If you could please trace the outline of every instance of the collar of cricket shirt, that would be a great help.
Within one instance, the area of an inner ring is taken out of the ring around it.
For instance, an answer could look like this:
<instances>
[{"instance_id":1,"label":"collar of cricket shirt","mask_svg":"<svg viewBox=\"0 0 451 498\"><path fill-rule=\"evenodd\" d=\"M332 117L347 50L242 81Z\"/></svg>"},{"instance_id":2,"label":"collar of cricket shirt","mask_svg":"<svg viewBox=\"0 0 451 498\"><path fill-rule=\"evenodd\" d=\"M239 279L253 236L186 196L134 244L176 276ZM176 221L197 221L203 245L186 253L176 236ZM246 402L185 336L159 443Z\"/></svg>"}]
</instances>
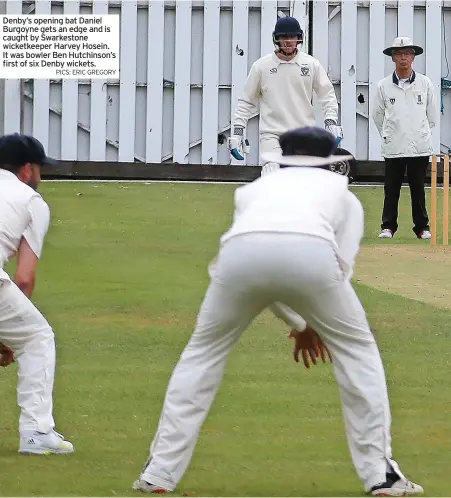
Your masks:
<instances>
[{"instance_id":1,"label":"collar of cricket shirt","mask_svg":"<svg viewBox=\"0 0 451 498\"><path fill-rule=\"evenodd\" d=\"M278 65L281 64L297 64L299 67L301 64L299 61L300 55L301 57L301 53L298 48L298 52L295 57L290 60L286 61L279 58L276 54L277 53L273 53L273 59Z\"/></svg>"},{"instance_id":2,"label":"collar of cricket shirt","mask_svg":"<svg viewBox=\"0 0 451 498\"><path fill-rule=\"evenodd\" d=\"M409 78L404 80L411 84L415 81L416 75L415 71L413 69L412 72ZM395 85L399 86L399 82L400 80L397 74L396 75L396 71L394 71L392 75L392 80Z\"/></svg>"}]
</instances>

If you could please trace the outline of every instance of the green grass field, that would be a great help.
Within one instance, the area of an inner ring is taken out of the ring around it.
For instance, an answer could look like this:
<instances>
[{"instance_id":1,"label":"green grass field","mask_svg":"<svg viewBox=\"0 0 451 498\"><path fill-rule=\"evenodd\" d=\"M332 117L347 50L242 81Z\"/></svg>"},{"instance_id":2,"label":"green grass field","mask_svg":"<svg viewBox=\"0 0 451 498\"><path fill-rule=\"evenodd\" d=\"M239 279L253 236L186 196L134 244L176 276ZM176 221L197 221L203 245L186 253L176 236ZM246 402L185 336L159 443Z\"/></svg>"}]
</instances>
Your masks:
<instances>
[{"instance_id":1,"label":"green grass field","mask_svg":"<svg viewBox=\"0 0 451 498\"><path fill-rule=\"evenodd\" d=\"M217 251L219 237L231 222L234 185L44 183L40 189L52 208L52 222L39 271L34 301L54 327L57 339L57 373L54 398L57 429L75 444L76 452L70 456L32 457L18 455L16 388L16 365L1 371L0 496L134 496L131 486L147 457L171 371L189 337L208 282L207 264ZM230 358L224 382L201 434L194 458L175 495L202 496L362 496L363 488L353 469L345 439L338 393L330 364L307 370L292 360L292 343L286 339L288 328L266 312L253 323ZM450 496L451 414L450 310L368 285L359 282L364 262L356 270L356 289L365 306L385 362L392 406L394 455L407 475L424 486L426 496ZM379 240L382 188L355 188L366 212L365 248L380 256L380 269L395 268L403 254L387 255L387 247L422 251L430 242L416 240L411 229L409 193L403 188L400 216L401 227L395 240ZM433 261L423 273L444 273L439 261ZM406 274L406 285L413 285Z\"/></svg>"}]
</instances>

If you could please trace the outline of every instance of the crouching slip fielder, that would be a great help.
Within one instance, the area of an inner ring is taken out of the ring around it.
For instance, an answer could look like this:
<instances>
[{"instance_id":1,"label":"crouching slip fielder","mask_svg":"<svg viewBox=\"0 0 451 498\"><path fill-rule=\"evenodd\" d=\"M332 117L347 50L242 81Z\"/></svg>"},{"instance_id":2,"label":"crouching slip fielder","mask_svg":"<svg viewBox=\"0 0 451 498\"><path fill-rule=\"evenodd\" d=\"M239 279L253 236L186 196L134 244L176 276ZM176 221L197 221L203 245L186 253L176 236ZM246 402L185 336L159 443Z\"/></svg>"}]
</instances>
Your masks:
<instances>
[{"instance_id":1,"label":"crouching slip fielder","mask_svg":"<svg viewBox=\"0 0 451 498\"><path fill-rule=\"evenodd\" d=\"M364 311L350 281L363 230L363 207L347 187L348 178L318 167L288 168L278 170L236 190L234 220L231 229L222 237L219 254L210 267L211 282L200 309L195 330L170 379L157 432L151 445L149 460L133 488L148 493L174 491L188 467L203 423L209 411L222 379L228 357L243 332L265 308L270 307L293 328L303 331L308 323L321 337L331 354L341 395L348 440L353 462L366 490L376 496L415 494L422 491L421 487L408 481L392 458L390 432L390 412L384 371L377 345L368 325ZM338 159L332 155L336 145L333 135L320 128L305 128L288 132L279 138L283 154L266 154L267 159L285 165L314 166L328 165Z\"/></svg>"},{"instance_id":2,"label":"crouching slip fielder","mask_svg":"<svg viewBox=\"0 0 451 498\"><path fill-rule=\"evenodd\" d=\"M233 122L229 148L234 159L242 160L247 148L244 144L244 130L252 113L259 110L260 114L260 162L262 166L262 175L278 169L279 164L263 159L265 152L280 152L278 137L286 131L305 126L315 126L315 118L312 100L315 92L322 107L326 129L336 136L338 143L343 137L343 132L338 124L338 105L333 86L320 62L297 48L304 41L304 34L297 20L292 17L284 17L277 20L273 34L273 41L276 48L274 52L259 59L252 66L245 84L243 95L238 100Z\"/></svg>"},{"instance_id":3,"label":"crouching slip fielder","mask_svg":"<svg viewBox=\"0 0 451 498\"><path fill-rule=\"evenodd\" d=\"M73 453L73 445L54 430L52 391L54 383L55 357L54 333L46 320L30 300L34 289L36 270L49 224L49 207L36 190L40 180L40 166L53 161L46 156L42 144L32 137L16 134L0 137L0 340L1 366L7 366L15 360L18 365L18 403L21 409L19 424L20 440L19 452L37 454L60 453ZM3 268L7 261L17 256L17 266L13 282Z\"/></svg>"}]
</instances>

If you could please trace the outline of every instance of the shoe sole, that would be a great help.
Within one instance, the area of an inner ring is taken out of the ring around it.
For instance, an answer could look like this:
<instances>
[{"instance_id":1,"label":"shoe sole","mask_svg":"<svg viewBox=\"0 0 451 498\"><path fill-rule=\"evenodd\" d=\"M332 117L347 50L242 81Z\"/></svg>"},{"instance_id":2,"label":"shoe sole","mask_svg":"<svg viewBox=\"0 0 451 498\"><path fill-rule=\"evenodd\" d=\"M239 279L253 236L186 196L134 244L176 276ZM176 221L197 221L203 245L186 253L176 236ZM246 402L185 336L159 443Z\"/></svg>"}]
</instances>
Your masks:
<instances>
[{"instance_id":1,"label":"shoe sole","mask_svg":"<svg viewBox=\"0 0 451 498\"><path fill-rule=\"evenodd\" d=\"M407 492L409 491L389 492L385 491L381 490L383 491L377 492L372 494L372 496L381 497L406 497L419 495L424 493L424 491L419 491Z\"/></svg>"},{"instance_id":2,"label":"shoe sole","mask_svg":"<svg viewBox=\"0 0 451 498\"><path fill-rule=\"evenodd\" d=\"M17 451L21 454L34 455L43 455L62 454L70 454L74 452L74 450L70 451L66 450L62 450L42 449L32 449L28 450L21 450Z\"/></svg>"},{"instance_id":3,"label":"shoe sole","mask_svg":"<svg viewBox=\"0 0 451 498\"><path fill-rule=\"evenodd\" d=\"M401 492L397 494L389 493L381 492L383 493L374 494L371 496L382 497L405 497L414 496L421 493L417 493L415 492L413 493Z\"/></svg>"},{"instance_id":4,"label":"shoe sole","mask_svg":"<svg viewBox=\"0 0 451 498\"><path fill-rule=\"evenodd\" d=\"M135 491L139 491L143 493L152 494L165 494L169 493L169 491L163 488L156 488L152 490L148 490L143 487L145 486L141 486L139 481L137 481L133 484L133 488Z\"/></svg>"}]
</instances>

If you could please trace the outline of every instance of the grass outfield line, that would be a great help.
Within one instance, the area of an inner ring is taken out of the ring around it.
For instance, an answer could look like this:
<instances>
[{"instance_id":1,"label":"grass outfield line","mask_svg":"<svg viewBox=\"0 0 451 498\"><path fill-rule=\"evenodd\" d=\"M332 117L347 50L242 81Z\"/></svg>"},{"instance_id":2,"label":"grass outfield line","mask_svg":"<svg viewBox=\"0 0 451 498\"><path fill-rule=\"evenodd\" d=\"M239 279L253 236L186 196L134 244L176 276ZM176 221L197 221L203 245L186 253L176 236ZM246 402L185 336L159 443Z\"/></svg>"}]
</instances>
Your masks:
<instances>
[{"instance_id":1,"label":"grass outfield line","mask_svg":"<svg viewBox=\"0 0 451 498\"><path fill-rule=\"evenodd\" d=\"M120 180L76 179L43 179L42 183L121 183L152 184L156 183L171 184L196 184L203 185L201 184L218 185L243 185L249 182L206 181L194 181L172 180ZM352 187L383 187L383 183L361 183L357 182L352 184ZM402 188L408 188L408 185L402 185ZM430 186L426 186L425 189L430 189ZM444 187L438 186L440 190Z\"/></svg>"},{"instance_id":2,"label":"grass outfield line","mask_svg":"<svg viewBox=\"0 0 451 498\"><path fill-rule=\"evenodd\" d=\"M57 340L57 373L55 389L55 416L58 430L75 443L75 455L30 458L18 454L16 387L17 365L0 371L2 394L2 423L0 427L0 496L39 496L116 497L139 496L130 489L148 455L148 447L155 430L169 376L193 329L197 312L208 283L207 264L217 251L219 236L230 226L234 185L159 183L149 189L144 183L127 184L68 181L58 184L44 181L41 190L52 209L52 221L38 274L35 301L54 328ZM201 433L194 458L175 496L282 497L305 496L363 496L362 486L353 469L345 438L339 397L331 365L321 365L308 371L293 361L285 324L265 312L256 319L232 353L221 389ZM357 267L354 285L365 307L385 362L392 407L394 454L406 475L423 485L427 496L450 496L451 433L450 311L363 283ZM381 268L403 259L402 249L421 252L430 242L417 240L411 230L409 197L403 193L400 208L401 227L395 240L378 240L383 189L373 186L354 190L364 205L366 218L364 249L380 255Z\"/></svg>"},{"instance_id":3,"label":"grass outfield line","mask_svg":"<svg viewBox=\"0 0 451 498\"><path fill-rule=\"evenodd\" d=\"M199 180L195 181L183 180L140 180L118 179L113 180L107 179L70 179L42 179L42 183L121 183L148 184L160 183L167 184L188 184L211 185L243 185L250 182L226 181L203 181ZM384 186L383 182L355 182L351 184L351 188L358 187L382 187ZM409 188L409 184L403 184L401 188ZM426 184L424 189L429 189L432 187ZM437 189L443 189L442 185L438 185Z\"/></svg>"}]
</instances>

